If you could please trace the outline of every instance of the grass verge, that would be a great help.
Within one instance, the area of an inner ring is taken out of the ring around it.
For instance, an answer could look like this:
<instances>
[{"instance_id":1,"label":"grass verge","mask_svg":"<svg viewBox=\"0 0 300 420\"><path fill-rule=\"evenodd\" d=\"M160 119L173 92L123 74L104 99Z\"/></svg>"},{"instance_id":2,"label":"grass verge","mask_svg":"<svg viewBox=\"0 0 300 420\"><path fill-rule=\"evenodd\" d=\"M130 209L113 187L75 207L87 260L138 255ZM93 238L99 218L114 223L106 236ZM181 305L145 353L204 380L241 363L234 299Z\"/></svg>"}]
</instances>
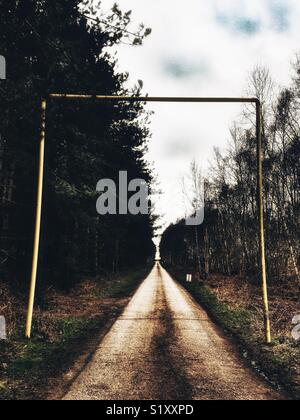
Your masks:
<instances>
[{"instance_id":1,"label":"grass verge","mask_svg":"<svg viewBox=\"0 0 300 420\"><path fill-rule=\"evenodd\" d=\"M195 282L191 284L186 283L185 279L185 275L182 271L170 269L175 279L186 288L195 299L199 303L205 308L212 320L222 328L226 334L235 340L243 356L247 359L249 363L270 381L274 385L287 391L292 398L298 400L300 399L300 346L292 338L284 336L277 332L273 338L273 344L269 346L265 344L262 326L263 324L263 318L260 312L255 308L249 309L243 306L233 307L230 304L220 301L215 290L208 286Z\"/></svg>"},{"instance_id":2,"label":"grass verge","mask_svg":"<svg viewBox=\"0 0 300 420\"><path fill-rule=\"evenodd\" d=\"M29 341L23 338L23 328L19 327L10 334L9 340L0 342L0 400L35 400L47 398L48 388L52 378L63 376L73 364L77 357L87 349L87 343L94 337L99 337L107 328L122 312L136 288L150 271L150 266L124 275L98 282L83 283L78 290L74 291L69 295L56 294L49 296L49 300L47 310L36 310L33 328L33 339ZM24 314L18 324L24 326Z\"/></svg>"}]
</instances>

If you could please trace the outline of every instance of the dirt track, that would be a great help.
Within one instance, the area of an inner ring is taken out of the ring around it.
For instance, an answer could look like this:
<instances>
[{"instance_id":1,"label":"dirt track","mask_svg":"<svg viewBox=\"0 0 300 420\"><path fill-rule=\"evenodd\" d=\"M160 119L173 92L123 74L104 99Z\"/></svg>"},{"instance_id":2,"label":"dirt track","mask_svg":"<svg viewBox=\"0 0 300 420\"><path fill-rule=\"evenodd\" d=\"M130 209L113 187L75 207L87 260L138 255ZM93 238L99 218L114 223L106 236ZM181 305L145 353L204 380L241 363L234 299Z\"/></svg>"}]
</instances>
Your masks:
<instances>
[{"instance_id":1,"label":"dirt track","mask_svg":"<svg viewBox=\"0 0 300 420\"><path fill-rule=\"evenodd\" d=\"M284 399L284 396L276 392L260 377L245 366L234 346L209 319L205 311L198 306L183 288L173 281L165 270L157 266L142 284L121 316L103 339L89 364L73 384L64 399L69 400L96 400L103 399L114 400L131 399L154 400L164 400L168 399L181 400L193 399L198 400L273 400Z\"/></svg>"}]
</instances>

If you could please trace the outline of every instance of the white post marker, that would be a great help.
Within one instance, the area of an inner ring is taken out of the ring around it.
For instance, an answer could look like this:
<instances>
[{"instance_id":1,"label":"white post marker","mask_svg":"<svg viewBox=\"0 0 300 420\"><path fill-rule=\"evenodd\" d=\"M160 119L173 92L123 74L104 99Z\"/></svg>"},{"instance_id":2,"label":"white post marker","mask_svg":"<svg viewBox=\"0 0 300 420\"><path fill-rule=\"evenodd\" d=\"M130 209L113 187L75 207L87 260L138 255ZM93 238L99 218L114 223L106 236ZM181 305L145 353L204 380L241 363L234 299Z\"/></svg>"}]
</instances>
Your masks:
<instances>
[{"instance_id":1,"label":"white post marker","mask_svg":"<svg viewBox=\"0 0 300 420\"><path fill-rule=\"evenodd\" d=\"M0 78L1 80L5 80L6 78L6 61L5 56L4 58L1 54L0 57Z\"/></svg>"},{"instance_id":2,"label":"white post marker","mask_svg":"<svg viewBox=\"0 0 300 420\"><path fill-rule=\"evenodd\" d=\"M6 327L6 321L4 316L0 316L0 340L7 340Z\"/></svg>"},{"instance_id":3,"label":"white post marker","mask_svg":"<svg viewBox=\"0 0 300 420\"><path fill-rule=\"evenodd\" d=\"M192 274L187 274L186 278L186 282L191 283L192 283Z\"/></svg>"}]
</instances>

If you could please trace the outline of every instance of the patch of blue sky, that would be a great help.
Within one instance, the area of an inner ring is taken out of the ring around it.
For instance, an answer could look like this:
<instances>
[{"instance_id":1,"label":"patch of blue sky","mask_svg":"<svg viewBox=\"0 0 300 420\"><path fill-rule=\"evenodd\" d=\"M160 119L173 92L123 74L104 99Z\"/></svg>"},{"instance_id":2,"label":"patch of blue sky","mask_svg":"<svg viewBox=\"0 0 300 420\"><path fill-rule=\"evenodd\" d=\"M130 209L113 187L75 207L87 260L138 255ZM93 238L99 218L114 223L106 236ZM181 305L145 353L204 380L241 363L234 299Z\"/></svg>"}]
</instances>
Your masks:
<instances>
[{"instance_id":1,"label":"patch of blue sky","mask_svg":"<svg viewBox=\"0 0 300 420\"><path fill-rule=\"evenodd\" d=\"M290 26L290 17L291 11L287 0L281 1L283 0L269 0L269 8L271 16L272 24L273 28L277 31L280 32L284 32L288 30Z\"/></svg>"},{"instance_id":2,"label":"patch of blue sky","mask_svg":"<svg viewBox=\"0 0 300 420\"><path fill-rule=\"evenodd\" d=\"M261 20L257 18L258 19L251 18L244 16L238 16L234 15L230 16L222 13L218 13L216 18L219 23L224 26L229 28L233 31L245 35L249 35L249 36L257 34L261 29L262 25Z\"/></svg>"},{"instance_id":3,"label":"patch of blue sky","mask_svg":"<svg viewBox=\"0 0 300 420\"><path fill-rule=\"evenodd\" d=\"M164 68L165 72L175 78L188 78L196 76L208 76L210 73L210 67L206 61L188 62L185 59L175 58L165 60L164 64Z\"/></svg>"},{"instance_id":4,"label":"patch of blue sky","mask_svg":"<svg viewBox=\"0 0 300 420\"><path fill-rule=\"evenodd\" d=\"M243 18L237 18L234 23L234 29L238 32L248 35L253 35L258 33L261 29L261 21L258 19L253 19L247 18L241 17Z\"/></svg>"}]
</instances>

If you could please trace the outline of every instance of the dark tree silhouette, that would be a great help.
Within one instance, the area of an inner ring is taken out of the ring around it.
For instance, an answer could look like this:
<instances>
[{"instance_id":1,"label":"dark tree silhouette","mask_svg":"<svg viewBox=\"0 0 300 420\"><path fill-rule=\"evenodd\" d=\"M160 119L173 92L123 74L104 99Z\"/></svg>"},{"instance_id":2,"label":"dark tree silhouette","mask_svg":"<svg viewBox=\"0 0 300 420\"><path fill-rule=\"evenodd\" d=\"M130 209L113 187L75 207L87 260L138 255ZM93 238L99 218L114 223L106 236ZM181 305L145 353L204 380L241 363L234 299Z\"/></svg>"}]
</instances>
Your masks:
<instances>
[{"instance_id":1,"label":"dark tree silhouette","mask_svg":"<svg viewBox=\"0 0 300 420\"><path fill-rule=\"evenodd\" d=\"M123 86L129 76L116 71L116 59L109 54L109 47L124 41L139 45L150 30L140 26L135 35L129 34L130 13L123 13L116 5L108 16L102 16L100 7L89 8L88 3L75 0L26 0L14 1L1 1L0 53L7 59L8 78L0 84L1 139L0 150L0 264L1 278L18 279L25 287L30 267L35 210L38 145L40 117L40 100L52 92L140 95L140 87L128 90ZM119 170L127 170L129 178L144 178L151 188L152 179L151 172L144 159L144 155L150 135L148 127L149 115L143 110L143 104L107 103L101 106L93 102L49 102L47 114L45 190L39 278L44 286L47 281L69 288L83 274L96 275L104 271L115 271L144 262L154 254L152 216L97 217L96 208L96 184L100 178L113 178L117 183ZM86 19L86 14L96 20Z\"/></svg>"}]
</instances>

